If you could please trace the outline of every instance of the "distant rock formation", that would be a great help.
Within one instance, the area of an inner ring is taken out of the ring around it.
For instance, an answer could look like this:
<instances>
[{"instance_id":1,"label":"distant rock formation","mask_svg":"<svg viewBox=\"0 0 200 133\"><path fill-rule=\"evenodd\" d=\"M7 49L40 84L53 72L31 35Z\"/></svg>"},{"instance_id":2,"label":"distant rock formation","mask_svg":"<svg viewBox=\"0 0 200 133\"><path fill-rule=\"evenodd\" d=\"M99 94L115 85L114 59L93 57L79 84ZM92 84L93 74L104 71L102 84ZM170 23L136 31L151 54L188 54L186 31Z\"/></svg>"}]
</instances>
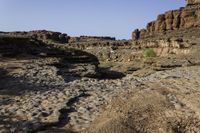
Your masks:
<instances>
[{"instance_id":1,"label":"distant rock formation","mask_svg":"<svg viewBox=\"0 0 200 133\"><path fill-rule=\"evenodd\" d=\"M19 37L27 37L40 40L45 41L56 43L72 43L87 42L91 42L108 41L113 41L117 40L113 37L105 36L88 36L72 37L69 36L65 33L56 32L44 30L33 30L35 31L23 32L0 32L0 34L7 34L8 36Z\"/></svg>"},{"instance_id":2,"label":"distant rock formation","mask_svg":"<svg viewBox=\"0 0 200 133\"><path fill-rule=\"evenodd\" d=\"M69 38L70 38L67 34L58 32L55 32L43 30L39 30L37 31L33 31L28 33L30 36L42 39L47 39L45 40L49 39L60 43L68 43Z\"/></svg>"},{"instance_id":3,"label":"distant rock formation","mask_svg":"<svg viewBox=\"0 0 200 133\"><path fill-rule=\"evenodd\" d=\"M49 40L53 42L64 43L68 43L68 42L70 38L67 34L63 33L50 31L44 30L33 30L35 31L25 32L15 32L3 33L9 35L9 36L20 37L27 37L40 40Z\"/></svg>"},{"instance_id":4,"label":"distant rock formation","mask_svg":"<svg viewBox=\"0 0 200 133\"><path fill-rule=\"evenodd\" d=\"M138 30L138 29L133 32L132 35L132 39L135 40L141 39L158 34L165 34L166 31L172 31L182 29L186 29L194 27L200 27L200 0L187 0L187 6L185 7L183 7L178 10L174 10L163 13L165 14L161 14L156 18L158 19L147 24L146 29Z\"/></svg>"},{"instance_id":5,"label":"distant rock formation","mask_svg":"<svg viewBox=\"0 0 200 133\"><path fill-rule=\"evenodd\" d=\"M69 43L82 42L89 42L104 41L112 41L117 40L113 37L111 37L105 36L105 37L91 36L82 36L78 37L72 37L69 39Z\"/></svg>"}]
</instances>

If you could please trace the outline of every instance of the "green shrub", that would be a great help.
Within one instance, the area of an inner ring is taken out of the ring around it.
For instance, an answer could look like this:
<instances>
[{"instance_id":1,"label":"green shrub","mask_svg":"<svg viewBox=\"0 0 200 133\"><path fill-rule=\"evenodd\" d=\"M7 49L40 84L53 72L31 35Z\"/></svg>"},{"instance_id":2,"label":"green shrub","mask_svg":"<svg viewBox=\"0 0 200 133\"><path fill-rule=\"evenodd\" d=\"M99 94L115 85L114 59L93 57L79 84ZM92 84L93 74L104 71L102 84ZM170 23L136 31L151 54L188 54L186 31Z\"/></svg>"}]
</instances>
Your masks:
<instances>
[{"instance_id":1,"label":"green shrub","mask_svg":"<svg viewBox=\"0 0 200 133\"><path fill-rule=\"evenodd\" d=\"M106 49L102 49L99 54L99 59L102 61L107 61L110 57L110 51Z\"/></svg>"},{"instance_id":2,"label":"green shrub","mask_svg":"<svg viewBox=\"0 0 200 133\"><path fill-rule=\"evenodd\" d=\"M147 58L156 57L156 52L151 48L147 49L145 49L143 54L145 55L143 56Z\"/></svg>"}]
</instances>

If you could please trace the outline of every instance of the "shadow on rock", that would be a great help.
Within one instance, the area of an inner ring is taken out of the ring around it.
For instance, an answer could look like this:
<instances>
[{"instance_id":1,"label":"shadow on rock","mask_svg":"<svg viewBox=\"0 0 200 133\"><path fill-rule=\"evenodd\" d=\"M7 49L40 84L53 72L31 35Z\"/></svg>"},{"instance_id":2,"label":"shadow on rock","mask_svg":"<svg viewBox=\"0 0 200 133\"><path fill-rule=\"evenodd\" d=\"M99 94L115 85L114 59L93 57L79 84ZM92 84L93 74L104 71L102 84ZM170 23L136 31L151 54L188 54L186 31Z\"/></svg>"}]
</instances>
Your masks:
<instances>
[{"instance_id":1,"label":"shadow on rock","mask_svg":"<svg viewBox=\"0 0 200 133\"><path fill-rule=\"evenodd\" d=\"M0 73L4 73L4 75L1 75L0 78L0 95L22 95L28 91L41 91L39 92L46 91L52 89L62 89L62 85L65 85L61 82L59 82L59 79L54 79L58 81L52 81L50 84L50 82L52 79L44 81L44 79L40 79L35 78L31 79L30 78L25 76L25 75L20 76L16 76L16 77L12 75L9 75L9 72L3 69L0 69ZM43 80L43 82L41 81Z\"/></svg>"},{"instance_id":2,"label":"shadow on rock","mask_svg":"<svg viewBox=\"0 0 200 133\"><path fill-rule=\"evenodd\" d=\"M124 73L111 70L109 69L111 68L99 68L98 71L100 73L98 78L103 80L104 79L120 79L126 76Z\"/></svg>"},{"instance_id":3,"label":"shadow on rock","mask_svg":"<svg viewBox=\"0 0 200 133\"><path fill-rule=\"evenodd\" d=\"M41 41L30 38L8 37L2 37L0 41L0 58L2 59L0 62L3 66L2 68L0 65L0 95L22 95L28 91L40 91L38 92L46 91L52 89L63 89L66 83L79 79L82 77L94 78L103 79L114 79L121 78L125 75L123 73L112 71L108 69L98 68L99 61L98 61L97 57L89 53L79 50L66 48L64 45L47 44Z\"/></svg>"},{"instance_id":4,"label":"shadow on rock","mask_svg":"<svg viewBox=\"0 0 200 133\"><path fill-rule=\"evenodd\" d=\"M59 45L47 44L41 41L28 38L24 38L10 37L6 36L1 38L0 43L0 55L2 67L0 65L0 94L5 95L17 95L22 94L26 91L45 91L51 89L62 89L66 83L80 78L81 77L95 77L96 73L96 68L99 63L98 59L93 55L89 53L79 50L65 48L64 45Z\"/></svg>"}]
</instances>

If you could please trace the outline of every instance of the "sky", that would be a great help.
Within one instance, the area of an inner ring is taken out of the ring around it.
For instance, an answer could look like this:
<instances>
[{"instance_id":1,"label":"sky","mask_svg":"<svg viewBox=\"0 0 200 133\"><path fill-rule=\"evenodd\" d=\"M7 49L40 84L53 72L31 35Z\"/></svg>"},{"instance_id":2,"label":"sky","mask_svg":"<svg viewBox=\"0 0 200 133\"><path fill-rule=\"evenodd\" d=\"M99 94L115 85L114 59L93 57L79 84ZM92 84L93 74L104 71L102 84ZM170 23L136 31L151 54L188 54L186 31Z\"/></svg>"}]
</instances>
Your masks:
<instances>
[{"instance_id":1,"label":"sky","mask_svg":"<svg viewBox=\"0 0 200 133\"><path fill-rule=\"evenodd\" d=\"M131 33L134 29L138 28L140 29L145 27L147 23L151 21L156 19L157 15L169 10L173 9L177 9L185 5L185 0L0 0L0 31L21 31L40 30L44 29L53 31L57 31L61 32L66 33L71 36L89 35L102 36L110 36L115 37L118 39L131 39Z\"/></svg>"}]
</instances>

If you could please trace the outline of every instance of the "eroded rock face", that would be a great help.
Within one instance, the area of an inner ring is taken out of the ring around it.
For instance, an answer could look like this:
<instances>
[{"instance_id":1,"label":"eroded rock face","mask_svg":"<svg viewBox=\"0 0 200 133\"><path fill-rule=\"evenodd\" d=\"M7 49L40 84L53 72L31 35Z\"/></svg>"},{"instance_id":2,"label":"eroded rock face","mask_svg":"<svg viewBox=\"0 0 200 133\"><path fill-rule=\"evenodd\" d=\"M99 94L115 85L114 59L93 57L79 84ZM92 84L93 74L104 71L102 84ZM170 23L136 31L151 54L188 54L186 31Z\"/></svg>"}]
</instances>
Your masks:
<instances>
[{"instance_id":1,"label":"eroded rock face","mask_svg":"<svg viewBox=\"0 0 200 133\"><path fill-rule=\"evenodd\" d=\"M191 50L190 51L191 45L191 43L189 43L186 41L182 39L178 39L172 38L170 39L165 39L151 40L145 41L147 40L141 40L137 41L137 45L142 48L144 49L153 48L157 55L158 56L167 56L168 54L185 55L189 54Z\"/></svg>"},{"instance_id":2,"label":"eroded rock face","mask_svg":"<svg viewBox=\"0 0 200 133\"><path fill-rule=\"evenodd\" d=\"M146 38L146 37L151 36L157 33L161 34L165 34L166 31L172 31L182 29L186 29L194 27L200 27L200 6L196 3L200 3L200 1L198 0L188 0L187 2L187 6L178 10L174 10L163 13L165 14L160 14L155 21L153 21L147 24L146 29L139 30L141 31L135 30L132 34L132 39L134 40Z\"/></svg>"},{"instance_id":3,"label":"eroded rock face","mask_svg":"<svg viewBox=\"0 0 200 133\"><path fill-rule=\"evenodd\" d=\"M146 29L140 29L142 30L136 29L132 34L132 43L139 47L138 48L142 50L147 48L151 48L155 51L158 56L165 56L173 54L181 54L186 55L190 53L192 45L198 44L200 37L199 38L200 32L200 1L198 0L187 0L187 5L177 10L171 10L159 15L158 16L156 20L148 23L146 27Z\"/></svg>"}]
</instances>

